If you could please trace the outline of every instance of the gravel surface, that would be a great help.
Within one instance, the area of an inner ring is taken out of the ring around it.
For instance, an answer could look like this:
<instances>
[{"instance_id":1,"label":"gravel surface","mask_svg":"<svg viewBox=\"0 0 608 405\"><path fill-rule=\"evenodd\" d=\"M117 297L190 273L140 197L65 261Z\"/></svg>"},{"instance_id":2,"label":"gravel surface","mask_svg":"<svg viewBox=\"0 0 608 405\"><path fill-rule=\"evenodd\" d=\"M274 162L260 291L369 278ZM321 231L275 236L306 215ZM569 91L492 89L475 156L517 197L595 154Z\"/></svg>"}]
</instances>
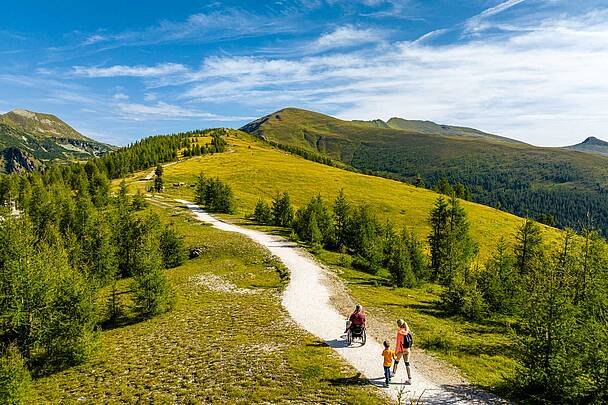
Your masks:
<instances>
[{"instance_id":1,"label":"gravel surface","mask_svg":"<svg viewBox=\"0 0 608 405\"><path fill-rule=\"evenodd\" d=\"M377 337L386 335L391 332L387 326L378 328L379 332L369 333L366 344L362 346L358 343L348 346L344 338L345 317L338 307L346 306L345 301L338 305L333 292L342 288L338 279L330 275L307 253L286 239L221 221L208 214L190 201L176 200L190 209L199 221L208 223L221 230L240 233L264 246L284 263L291 273L289 283L283 295L282 303L296 323L321 339L332 348L374 385L380 387L388 397L395 401L408 402L413 399L421 398L421 402L427 404L464 404L502 402L498 399L473 389L467 385L457 372L448 366L445 369L442 363L415 350L412 353L412 385L405 385L406 375L405 367L400 367L389 388L381 388L384 381L381 355L383 347ZM373 329L386 323L375 320L373 314L368 315L368 328Z\"/></svg>"}]
</instances>

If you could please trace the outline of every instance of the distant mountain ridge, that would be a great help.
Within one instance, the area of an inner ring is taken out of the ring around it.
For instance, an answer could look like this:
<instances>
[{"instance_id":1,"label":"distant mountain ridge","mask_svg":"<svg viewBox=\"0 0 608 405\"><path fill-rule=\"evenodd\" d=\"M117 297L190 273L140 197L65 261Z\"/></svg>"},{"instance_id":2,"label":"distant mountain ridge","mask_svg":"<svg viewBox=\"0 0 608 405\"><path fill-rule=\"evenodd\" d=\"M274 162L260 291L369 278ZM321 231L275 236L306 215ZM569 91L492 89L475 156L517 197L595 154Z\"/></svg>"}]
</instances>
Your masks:
<instances>
[{"instance_id":1,"label":"distant mountain ridge","mask_svg":"<svg viewBox=\"0 0 608 405\"><path fill-rule=\"evenodd\" d=\"M373 126L377 128L394 129L423 134L430 134L454 137L461 137L473 139L482 139L500 142L515 143L523 144L523 142L508 138L488 133L472 128L440 124L431 121L415 120L410 120L397 117L393 117L386 121L378 119L370 121L365 121L355 120L350 122Z\"/></svg>"},{"instance_id":2,"label":"distant mountain ridge","mask_svg":"<svg viewBox=\"0 0 608 405\"><path fill-rule=\"evenodd\" d=\"M574 145L565 147L565 149L575 150L585 152L599 154L604 156L608 156L608 142L602 140L592 136L587 138L586 140L579 144Z\"/></svg>"},{"instance_id":3,"label":"distant mountain ridge","mask_svg":"<svg viewBox=\"0 0 608 405\"><path fill-rule=\"evenodd\" d=\"M52 161L68 161L84 159L109 153L114 147L94 140L83 135L54 115L34 112L22 109L16 109L0 116L0 172L16 172L34 169Z\"/></svg>"},{"instance_id":4,"label":"distant mountain ridge","mask_svg":"<svg viewBox=\"0 0 608 405\"><path fill-rule=\"evenodd\" d=\"M506 210L517 215L538 218L548 215L554 216L557 226L580 229L591 221L608 236L608 157L564 148L539 147L468 128L441 125L425 121L410 121L401 119L365 121L346 121L318 113L294 108L286 108L255 120L240 128L245 132L276 143L322 154L361 170L389 175L412 183L435 187L442 178L447 178L451 184L461 183L468 188L476 202ZM585 143L598 147L597 141L592 140Z\"/></svg>"}]
</instances>

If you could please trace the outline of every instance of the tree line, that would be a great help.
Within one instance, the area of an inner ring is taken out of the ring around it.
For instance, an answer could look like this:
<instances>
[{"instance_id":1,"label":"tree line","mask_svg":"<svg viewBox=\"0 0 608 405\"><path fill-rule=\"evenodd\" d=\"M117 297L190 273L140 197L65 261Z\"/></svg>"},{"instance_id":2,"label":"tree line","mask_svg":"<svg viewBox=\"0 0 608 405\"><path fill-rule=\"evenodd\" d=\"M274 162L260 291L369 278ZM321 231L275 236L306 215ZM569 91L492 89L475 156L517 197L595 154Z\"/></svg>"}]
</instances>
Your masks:
<instances>
[{"instance_id":1,"label":"tree line","mask_svg":"<svg viewBox=\"0 0 608 405\"><path fill-rule=\"evenodd\" d=\"M545 241L540 226L529 218L524 221L510 243L504 238L500 241L493 254L483 266L475 262L477 245L471 238L465 214L454 196L447 200L440 196L430 214L429 221L432 229L428 239L430 248L432 279L446 287L442 296L443 307L449 312L477 320L489 319L498 315L508 316L517 320L520 331L517 346L521 368L512 382L515 396L525 401L537 402L604 403L608 400L608 351L603 347L608 335L608 251L606 243L596 230L584 229L578 236L573 230L565 230L558 245L551 246Z\"/></svg>"},{"instance_id":2,"label":"tree line","mask_svg":"<svg viewBox=\"0 0 608 405\"><path fill-rule=\"evenodd\" d=\"M260 198L251 216L258 223L291 228L295 238L310 243L313 249L323 248L351 254L353 258L352 265L356 268L377 275L383 267L389 271L393 284L400 287L412 287L428 279L428 266L424 255L422 243L408 227L398 230L389 222L381 223L377 218L368 204L353 205L346 197L342 190L330 205L319 195L315 196L304 206L296 210L292 206L288 193L278 193L269 204Z\"/></svg>"},{"instance_id":3,"label":"tree line","mask_svg":"<svg viewBox=\"0 0 608 405\"><path fill-rule=\"evenodd\" d=\"M545 243L540 226L530 218L524 221L510 243L503 237L490 258L482 266L478 261L479 247L470 233L470 225L463 207L452 189L451 197L440 196L429 213L428 222L432 230L427 238L428 256L421 241L407 226L397 232L390 222L382 224L376 219L369 205L353 206L341 190L331 205L317 195L297 211L292 205L288 193L278 193L269 203L259 198L251 217L257 223L292 228L292 237L309 243L313 249L323 248L351 254L353 267L374 274L388 273L392 285L399 287L412 287L426 281L442 285L441 304L446 313L481 321L507 315L517 321L519 334L515 342L521 367L510 383L515 398L530 402L563 401L575 403L605 403L608 399L608 351L603 347L608 335L608 251L605 242L596 231L586 230L579 235L570 230L564 232L560 245L552 247Z\"/></svg>"},{"instance_id":4,"label":"tree line","mask_svg":"<svg viewBox=\"0 0 608 405\"><path fill-rule=\"evenodd\" d=\"M110 183L106 172L99 169L98 161L91 160L84 164L53 166L44 171L20 175L0 176L0 403L18 403L26 400L32 376L42 375L85 361L100 344L99 335L103 328L154 316L170 310L174 301L173 291L162 270L178 266L185 260L186 254L183 239L172 226L163 224L156 215L144 213L145 201L141 192L131 197L124 182L116 195L110 195Z\"/></svg>"}]
</instances>

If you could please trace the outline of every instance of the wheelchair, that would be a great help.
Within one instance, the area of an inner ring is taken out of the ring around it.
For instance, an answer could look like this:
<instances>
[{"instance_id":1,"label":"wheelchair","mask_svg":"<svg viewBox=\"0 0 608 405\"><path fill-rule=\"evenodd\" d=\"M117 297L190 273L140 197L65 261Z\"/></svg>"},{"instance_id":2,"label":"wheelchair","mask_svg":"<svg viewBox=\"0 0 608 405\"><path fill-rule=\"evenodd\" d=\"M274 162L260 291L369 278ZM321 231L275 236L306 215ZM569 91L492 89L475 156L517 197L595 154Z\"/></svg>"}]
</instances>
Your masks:
<instances>
[{"instance_id":1,"label":"wheelchair","mask_svg":"<svg viewBox=\"0 0 608 405\"><path fill-rule=\"evenodd\" d=\"M351 325L347 333L347 342L349 346L356 340L360 340L361 346L365 345L366 341L366 331L364 325Z\"/></svg>"}]
</instances>

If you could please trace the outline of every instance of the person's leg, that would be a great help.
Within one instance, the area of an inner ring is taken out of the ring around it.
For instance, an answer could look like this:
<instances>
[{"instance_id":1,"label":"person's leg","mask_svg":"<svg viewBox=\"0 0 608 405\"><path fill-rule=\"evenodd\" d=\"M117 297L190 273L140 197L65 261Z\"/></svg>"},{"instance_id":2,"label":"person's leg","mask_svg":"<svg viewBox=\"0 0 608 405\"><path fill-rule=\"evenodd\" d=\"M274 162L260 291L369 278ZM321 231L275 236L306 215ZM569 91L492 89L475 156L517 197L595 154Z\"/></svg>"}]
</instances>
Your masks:
<instances>
[{"instance_id":1,"label":"person's leg","mask_svg":"<svg viewBox=\"0 0 608 405\"><path fill-rule=\"evenodd\" d=\"M397 371L398 365L400 360L403 355L403 353L401 352L399 352L395 354L395 359L392 373L395 375Z\"/></svg>"},{"instance_id":2,"label":"person's leg","mask_svg":"<svg viewBox=\"0 0 608 405\"><path fill-rule=\"evenodd\" d=\"M384 366L384 373L385 379L385 383L388 387L390 380L390 366Z\"/></svg>"},{"instance_id":3,"label":"person's leg","mask_svg":"<svg viewBox=\"0 0 608 405\"><path fill-rule=\"evenodd\" d=\"M406 349L406 351L403 358L404 360L404 364L405 364L408 377L409 380L411 380L410 361L410 349Z\"/></svg>"}]
</instances>

